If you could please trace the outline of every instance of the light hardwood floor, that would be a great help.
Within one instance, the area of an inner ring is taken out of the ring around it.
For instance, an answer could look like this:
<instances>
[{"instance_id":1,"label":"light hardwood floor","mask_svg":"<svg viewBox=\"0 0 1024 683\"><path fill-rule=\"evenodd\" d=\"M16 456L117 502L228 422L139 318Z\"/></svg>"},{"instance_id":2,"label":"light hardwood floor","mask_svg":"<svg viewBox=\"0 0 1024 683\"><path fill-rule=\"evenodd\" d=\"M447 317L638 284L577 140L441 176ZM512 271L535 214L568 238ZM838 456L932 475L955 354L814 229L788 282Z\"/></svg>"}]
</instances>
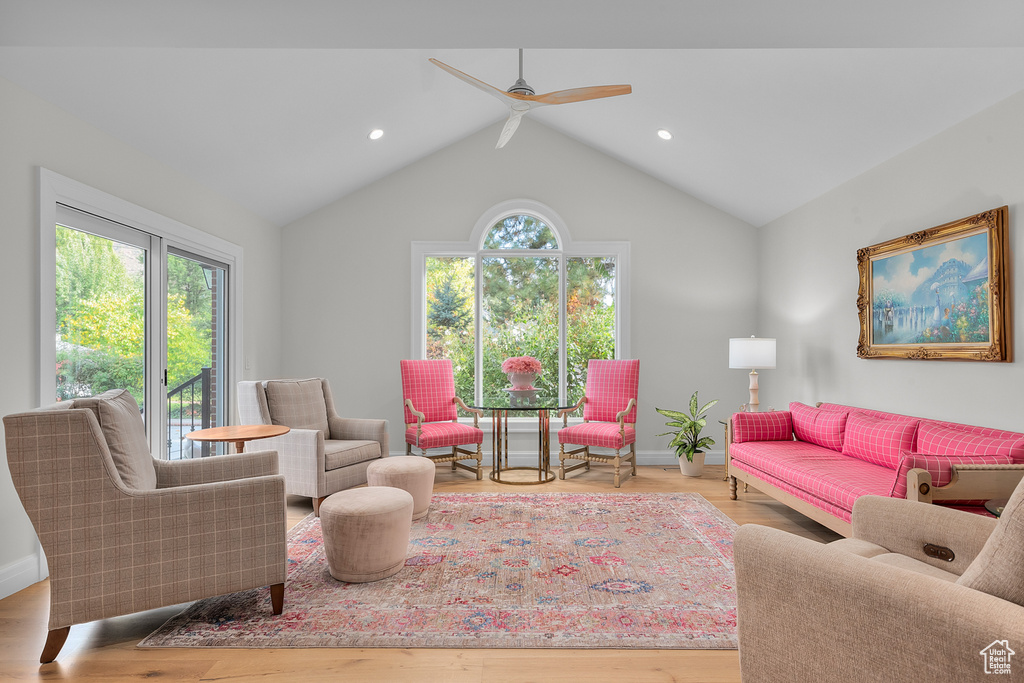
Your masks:
<instances>
[{"instance_id":1,"label":"light hardwood floor","mask_svg":"<svg viewBox=\"0 0 1024 683\"><path fill-rule=\"evenodd\" d=\"M136 644L184 606L176 606L75 626L56 662L39 666L38 660L46 630L49 582L43 581L0 601L0 679L128 681L154 677L185 681L350 681L422 682L627 681L634 683L680 681L711 683L740 681L737 651L689 650L578 650L302 649L262 650L220 649L138 649ZM639 467L637 477L625 480L619 492L698 492L739 524L756 523L783 529L812 539L831 542L838 535L752 489L730 502L723 466L706 466L703 478L683 478L676 467ZM613 492L609 467L593 466L590 472L574 472L565 480L534 487L516 487L493 483L485 476L480 483L467 474L439 466L434 490L449 492L514 491L575 492ZM289 523L293 525L312 511L309 499L289 498Z\"/></svg>"}]
</instances>

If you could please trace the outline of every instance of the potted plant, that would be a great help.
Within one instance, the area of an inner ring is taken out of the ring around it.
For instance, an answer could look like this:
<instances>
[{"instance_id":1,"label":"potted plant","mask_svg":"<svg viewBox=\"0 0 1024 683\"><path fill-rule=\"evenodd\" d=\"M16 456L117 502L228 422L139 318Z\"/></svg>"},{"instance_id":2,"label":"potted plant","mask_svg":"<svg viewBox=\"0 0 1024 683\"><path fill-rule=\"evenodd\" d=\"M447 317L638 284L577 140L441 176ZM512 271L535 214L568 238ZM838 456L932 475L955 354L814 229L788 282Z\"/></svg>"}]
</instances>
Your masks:
<instances>
[{"instance_id":1,"label":"potted plant","mask_svg":"<svg viewBox=\"0 0 1024 683\"><path fill-rule=\"evenodd\" d=\"M715 444L714 439L700 436L707 423L706 412L719 401L714 399L698 409L698 394L696 390L689 400L689 414L677 411L656 408L657 412L671 419L665 425L676 429L657 436L673 435L673 438L667 446L674 449L679 461L680 469L683 475L698 477L702 474L705 454L702 449Z\"/></svg>"}]
</instances>

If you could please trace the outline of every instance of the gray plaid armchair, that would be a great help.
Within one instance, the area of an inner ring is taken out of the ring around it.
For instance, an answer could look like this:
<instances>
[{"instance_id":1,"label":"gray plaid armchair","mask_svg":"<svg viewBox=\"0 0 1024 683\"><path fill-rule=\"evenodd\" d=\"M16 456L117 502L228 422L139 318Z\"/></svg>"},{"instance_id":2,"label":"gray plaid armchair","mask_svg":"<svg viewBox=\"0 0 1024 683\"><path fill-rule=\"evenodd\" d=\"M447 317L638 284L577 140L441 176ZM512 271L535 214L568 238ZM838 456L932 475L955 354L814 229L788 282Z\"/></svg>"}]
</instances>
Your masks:
<instances>
[{"instance_id":1,"label":"gray plaid armchair","mask_svg":"<svg viewBox=\"0 0 1024 683\"><path fill-rule=\"evenodd\" d=\"M277 474L277 453L257 452L182 461L160 461L151 456L138 406L128 390L112 390L103 394L4 417L7 457L13 482L46 555L50 577L50 630L39 661L53 662L65 642L71 625L268 585L273 614L282 613L287 556L284 478Z\"/></svg>"},{"instance_id":2,"label":"gray plaid armchair","mask_svg":"<svg viewBox=\"0 0 1024 683\"><path fill-rule=\"evenodd\" d=\"M288 494L310 497L313 502L314 513L318 515L320 503L330 494L367 483L367 469L370 463L389 454L388 420L344 418L337 415L330 387L326 379L313 378L302 380L243 381L238 383L238 401L241 424L271 424L288 426L292 431L282 436L252 441L253 447L277 450Z\"/></svg>"}]
</instances>

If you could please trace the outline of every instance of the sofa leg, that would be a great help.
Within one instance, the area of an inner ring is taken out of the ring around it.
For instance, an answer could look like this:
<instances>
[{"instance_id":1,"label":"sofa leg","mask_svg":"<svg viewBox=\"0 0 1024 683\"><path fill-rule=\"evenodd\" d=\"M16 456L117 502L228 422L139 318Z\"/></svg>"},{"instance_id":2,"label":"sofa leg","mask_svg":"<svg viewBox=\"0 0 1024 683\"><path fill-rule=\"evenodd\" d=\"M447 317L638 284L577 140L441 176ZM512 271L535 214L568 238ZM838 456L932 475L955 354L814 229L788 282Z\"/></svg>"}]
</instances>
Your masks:
<instances>
[{"instance_id":1,"label":"sofa leg","mask_svg":"<svg viewBox=\"0 0 1024 683\"><path fill-rule=\"evenodd\" d=\"M45 664L54 661L65 643L70 631L70 626L57 629L49 630L47 636L40 658L40 663Z\"/></svg>"},{"instance_id":2,"label":"sofa leg","mask_svg":"<svg viewBox=\"0 0 1024 683\"><path fill-rule=\"evenodd\" d=\"M729 500L737 500L737 479L733 476L728 476L729 486Z\"/></svg>"},{"instance_id":3,"label":"sofa leg","mask_svg":"<svg viewBox=\"0 0 1024 683\"><path fill-rule=\"evenodd\" d=\"M324 497L312 497L313 509L314 515L319 518L320 514L320 507L324 501L328 497L324 496Z\"/></svg>"},{"instance_id":4,"label":"sofa leg","mask_svg":"<svg viewBox=\"0 0 1024 683\"><path fill-rule=\"evenodd\" d=\"M272 611L273 615L280 615L283 611L283 606L285 583L270 585L271 600L272 604Z\"/></svg>"}]
</instances>

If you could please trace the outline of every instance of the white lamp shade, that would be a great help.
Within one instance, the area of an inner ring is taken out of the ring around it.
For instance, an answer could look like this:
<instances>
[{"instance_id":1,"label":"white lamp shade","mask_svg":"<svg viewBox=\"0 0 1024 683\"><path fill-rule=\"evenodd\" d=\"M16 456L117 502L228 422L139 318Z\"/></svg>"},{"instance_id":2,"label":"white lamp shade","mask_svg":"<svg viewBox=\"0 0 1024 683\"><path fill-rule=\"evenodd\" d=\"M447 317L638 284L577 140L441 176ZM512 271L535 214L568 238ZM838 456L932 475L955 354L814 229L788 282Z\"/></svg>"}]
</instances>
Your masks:
<instances>
[{"instance_id":1,"label":"white lamp shade","mask_svg":"<svg viewBox=\"0 0 1024 683\"><path fill-rule=\"evenodd\" d=\"M740 369L774 369L776 365L776 338L762 338L750 337L748 338L730 338L729 343L729 367Z\"/></svg>"}]
</instances>

